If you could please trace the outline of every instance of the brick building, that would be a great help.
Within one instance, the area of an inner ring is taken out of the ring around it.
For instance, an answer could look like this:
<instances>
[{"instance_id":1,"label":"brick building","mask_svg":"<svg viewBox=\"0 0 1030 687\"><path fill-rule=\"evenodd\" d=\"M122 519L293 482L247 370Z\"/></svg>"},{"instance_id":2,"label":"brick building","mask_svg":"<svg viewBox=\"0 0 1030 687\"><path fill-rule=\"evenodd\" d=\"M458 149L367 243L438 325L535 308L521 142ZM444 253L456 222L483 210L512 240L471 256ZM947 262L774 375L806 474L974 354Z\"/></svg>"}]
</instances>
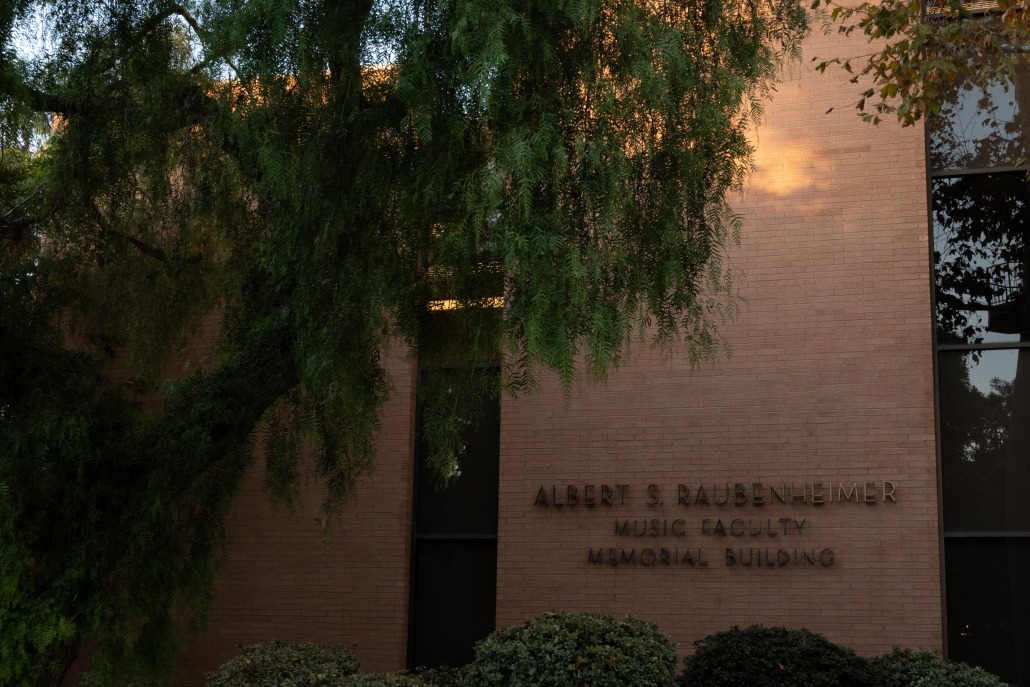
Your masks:
<instances>
[{"instance_id":1,"label":"brick building","mask_svg":"<svg viewBox=\"0 0 1030 687\"><path fill-rule=\"evenodd\" d=\"M437 493L418 470L414 365L399 349L390 363L394 392L384 418L375 472L363 480L327 546L321 545L316 486L297 515L269 510L259 474L252 475L230 520L230 540L208 631L183 657L183 681L193 685L243 645L273 639L352 645L367 670L397 670L412 664L461 660L477 635L555 609L628 613L658 623L686 655L695 640L733 625L763 624L810 628L868 655L899 645L944 651L1030 686L1030 667L1016 649L1030 645L1028 458L1019 420L1023 385L1023 246L1030 250L1025 162L1029 112L1030 78L1012 92L994 94L1017 126L995 130L967 122L976 108L962 93L935 128L864 125L851 109L856 87L841 75L815 74L805 60L781 84L757 136L758 154L747 192L735 203L744 225L741 246L729 251L740 297L738 314L722 331L732 354L695 370L684 355L639 345L605 385L580 384L567 404L553 378L532 396L502 400L495 416L469 442L470 462L449 492ZM837 36L813 36L807 55L840 54Z\"/></svg>"}]
</instances>

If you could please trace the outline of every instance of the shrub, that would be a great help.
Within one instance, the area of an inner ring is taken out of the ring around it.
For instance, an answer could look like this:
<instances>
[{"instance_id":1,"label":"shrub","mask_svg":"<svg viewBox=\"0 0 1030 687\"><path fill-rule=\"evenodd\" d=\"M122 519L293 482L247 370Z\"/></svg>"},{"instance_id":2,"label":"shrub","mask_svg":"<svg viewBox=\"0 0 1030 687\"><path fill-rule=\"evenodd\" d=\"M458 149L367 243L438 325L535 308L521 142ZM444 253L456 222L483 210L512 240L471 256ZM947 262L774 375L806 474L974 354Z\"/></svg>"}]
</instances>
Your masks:
<instances>
[{"instance_id":1,"label":"shrub","mask_svg":"<svg viewBox=\"0 0 1030 687\"><path fill-rule=\"evenodd\" d=\"M464 669L429 669L421 668L413 672L381 673L358 674L345 677L338 687L462 687L463 681Z\"/></svg>"},{"instance_id":2,"label":"shrub","mask_svg":"<svg viewBox=\"0 0 1030 687\"><path fill-rule=\"evenodd\" d=\"M344 677L358 673L359 663L347 648L332 648L311 644L286 644L276 641L245 647L243 653L227 662L208 678L207 687L338 687Z\"/></svg>"},{"instance_id":3,"label":"shrub","mask_svg":"<svg viewBox=\"0 0 1030 687\"><path fill-rule=\"evenodd\" d=\"M767 628L757 625L744 629L734 627L727 631L714 634L695 642L696 652L684 660L684 669L680 679L682 687L811 687L869 687L875 683L872 669L868 662L849 649L832 643L820 635L807 630L790 630L781 627Z\"/></svg>"},{"instance_id":4,"label":"shrub","mask_svg":"<svg viewBox=\"0 0 1030 687\"><path fill-rule=\"evenodd\" d=\"M470 670L469 666L454 667L446 666L445 667L429 668L422 667L416 668L413 677L418 680L417 687L466 687Z\"/></svg>"},{"instance_id":5,"label":"shrub","mask_svg":"<svg viewBox=\"0 0 1030 687\"><path fill-rule=\"evenodd\" d=\"M356 674L343 678L337 687L421 687L420 684L412 680L408 674L403 672L396 673L376 673Z\"/></svg>"},{"instance_id":6,"label":"shrub","mask_svg":"<svg viewBox=\"0 0 1030 687\"><path fill-rule=\"evenodd\" d=\"M878 676L877 687L1006 687L1006 683L986 671L959 663L951 663L927 651L916 651L894 647L893 651L874 660L872 665Z\"/></svg>"},{"instance_id":7,"label":"shrub","mask_svg":"<svg viewBox=\"0 0 1030 687\"><path fill-rule=\"evenodd\" d=\"M673 687L676 657L672 641L653 624L629 617L621 618L600 614L553 613L543 615L531 621L500 630L477 643L475 650L475 658L469 669L469 687L489 687L507 685L531 687Z\"/></svg>"}]
</instances>

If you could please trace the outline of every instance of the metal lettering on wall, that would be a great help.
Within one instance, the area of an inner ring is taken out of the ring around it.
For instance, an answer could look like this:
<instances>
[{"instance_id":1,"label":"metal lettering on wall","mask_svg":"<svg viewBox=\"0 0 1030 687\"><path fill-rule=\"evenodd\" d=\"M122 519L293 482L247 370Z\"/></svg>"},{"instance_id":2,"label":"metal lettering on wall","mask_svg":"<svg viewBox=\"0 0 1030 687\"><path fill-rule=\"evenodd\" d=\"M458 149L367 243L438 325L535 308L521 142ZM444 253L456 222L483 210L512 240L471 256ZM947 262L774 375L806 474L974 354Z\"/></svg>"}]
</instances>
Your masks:
<instances>
[{"instance_id":1,"label":"metal lettering on wall","mask_svg":"<svg viewBox=\"0 0 1030 687\"><path fill-rule=\"evenodd\" d=\"M686 510L685 517L615 516L613 536L619 539L619 545L587 549L588 564L607 566L682 566L702 568L719 562L728 567L829 567L835 564L834 550L828 546L809 542L810 520L806 515L766 517L759 512L767 506L824 507L889 506L897 502L897 483L889 480L867 481L689 484L677 484L670 487L654 484L639 487L623 484L540 485L534 500L534 508L561 509L569 508L613 510L642 505L648 508L665 508L667 498L670 506ZM709 507L747 508L746 513L724 514ZM645 540L653 545L633 546L630 538Z\"/></svg>"}]
</instances>

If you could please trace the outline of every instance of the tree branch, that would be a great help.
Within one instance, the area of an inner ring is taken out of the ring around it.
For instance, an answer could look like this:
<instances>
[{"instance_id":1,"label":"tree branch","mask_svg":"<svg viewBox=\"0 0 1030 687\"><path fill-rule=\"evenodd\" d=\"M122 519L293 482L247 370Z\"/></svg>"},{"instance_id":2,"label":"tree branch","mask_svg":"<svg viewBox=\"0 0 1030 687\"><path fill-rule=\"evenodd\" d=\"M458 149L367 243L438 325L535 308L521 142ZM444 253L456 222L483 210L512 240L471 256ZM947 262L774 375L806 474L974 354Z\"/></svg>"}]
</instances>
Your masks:
<instances>
[{"instance_id":1,"label":"tree branch","mask_svg":"<svg viewBox=\"0 0 1030 687\"><path fill-rule=\"evenodd\" d=\"M108 221L94 201L91 201L91 208L95 218L103 231L107 234L125 240L135 247L140 253L144 255L166 264L169 262L168 254L160 248L151 245L127 233L118 230ZM201 250L185 259L184 262L194 264L201 262L203 258L203 251Z\"/></svg>"},{"instance_id":2,"label":"tree branch","mask_svg":"<svg viewBox=\"0 0 1030 687\"><path fill-rule=\"evenodd\" d=\"M35 111L57 113L67 115L81 113L81 107L64 97L42 91L14 77L5 60L0 71L0 95L5 95L28 106ZM133 46L154 30L170 16L181 16L202 40L206 33L196 19L181 5L172 3L167 8L144 21L127 42L127 46ZM113 65L113 60L105 69Z\"/></svg>"},{"instance_id":3,"label":"tree branch","mask_svg":"<svg viewBox=\"0 0 1030 687\"><path fill-rule=\"evenodd\" d=\"M42 91L20 80L12 75L5 63L0 70L0 96L6 96L17 102L26 105L34 111L55 113L67 115L74 114L80 111L78 105L64 97Z\"/></svg>"},{"instance_id":4,"label":"tree branch","mask_svg":"<svg viewBox=\"0 0 1030 687\"><path fill-rule=\"evenodd\" d=\"M139 252L158 261L163 262L167 262L167 254L159 248L150 245L130 235L115 229L103 214L97 205L95 201L91 201L91 209L98 224L105 233L122 239L127 241L137 248Z\"/></svg>"}]
</instances>

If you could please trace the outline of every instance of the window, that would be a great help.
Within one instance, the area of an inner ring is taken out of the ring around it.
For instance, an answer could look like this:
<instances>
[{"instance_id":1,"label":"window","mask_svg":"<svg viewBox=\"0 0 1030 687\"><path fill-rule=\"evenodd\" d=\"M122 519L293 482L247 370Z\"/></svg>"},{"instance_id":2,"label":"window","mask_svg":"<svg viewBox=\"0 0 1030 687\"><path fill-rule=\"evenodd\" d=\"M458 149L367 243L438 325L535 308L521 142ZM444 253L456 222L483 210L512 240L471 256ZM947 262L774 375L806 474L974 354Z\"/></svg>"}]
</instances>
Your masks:
<instances>
[{"instance_id":1,"label":"window","mask_svg":"<svg viewBox=\"0 0 1030 687\"><path fill-rule=\"evenodd\" d=\"M1030 686L1030 578L1030 298L1030 183L1026 180L1030 150L1030 69L1024 64L1013 88L994 87L983 90L961 83L930 126L932 208L938 388L948 648L950 659L982 666L1014 684Z\"/></svg>"},{"instance_id":2,"label":"window","mask_svg":"<svg viewBox=\"0 0 1030 687\"><path fill-rule=\"evenodd\" d=\"M471 661L473 644L492 632L495 626L496 571L500 430L500 408L498 398L484 398L480 419L475 423L469 422L463 437L463 449L457 457L459 472L443 487L435 474L422 461L425 451L421 444L417 453L413 535L413 565L409 652L409 666L463 665Z\"/></svg>"}]
</instances>

